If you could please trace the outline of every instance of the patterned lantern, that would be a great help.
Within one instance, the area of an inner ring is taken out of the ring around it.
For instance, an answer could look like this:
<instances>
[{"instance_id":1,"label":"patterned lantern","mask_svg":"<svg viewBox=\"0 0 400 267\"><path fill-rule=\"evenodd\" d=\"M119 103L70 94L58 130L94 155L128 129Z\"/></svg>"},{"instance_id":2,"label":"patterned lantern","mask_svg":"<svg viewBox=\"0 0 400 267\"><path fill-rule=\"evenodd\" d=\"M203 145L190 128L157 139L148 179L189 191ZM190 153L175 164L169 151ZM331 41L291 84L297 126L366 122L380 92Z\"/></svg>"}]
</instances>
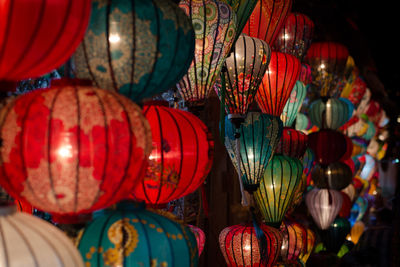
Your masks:
<instances>
[{"instance_id":1,"label":"patterned lantern","mask_svg":"<svg viewBox=\"0 0 400 267\"><path fill-rule=\"evenodd\" d=\"M182 0L179 5L191 19L195 33L196 44L195 49L195 55L187 73L177 85L184 99L188 105L193 106L203 105L205 100L213 88L216 80L220 73L222 65L231 50L236 34L236 17L235 13L230 6L222 2L214 0L195 1L191 0Z\"/></svg>"},{"instance_id":2,"label":"patterned lantern","mask_svg":"<svg viewBox=\"0 0 400 267\"><path fill-rule=\"evenodd\" d=\"M83 267L84 265L81 256L69 238L61 231L56 227L45 221L29 214L21 212L16 212L15 206L4 206L0 208L0 226L1 224L0 238L2 241L0 248L2 252L0 256L1 266L46 266L59 267L70 266Z\"/></svg>"},{"instance_id":3,"label":"patterned lantern","mask_svg":"<svg viewBox=\"0 0 400 267\"><path fill-rule=\"evenodd\" d=\"M338 217L334 221L327 230L323 231L321 235L322 237L323 242L327 251L335 253L337 253L345 241L347 236L350 231L351 227L349 222L347 219Z\"/></svg>"},{"instance_id":4,"label":"patterned lantern","mask_svg":"<svg viewBox=\"0 0 400 267\"><path fill-rule=\"evenodd\" d=\"M233 225L222 230L219 236L219 245L226 262L228 266L257 267L265 267L274 266L277 260L282 244L282 236L279 231L271 227L265 225L261 225L261 228L267 240L265 256L260 255L260 249L258 240L256 235L255 228L251 225Z\"/></svg>"},{"instance_id":5,"label":"patterned lantern","mask_svg":"<svg viewBox=\"0 0 400 267\"><path fill-rule=\"evenodd\" d=\"M284 126L291 127L293 123L296 118L298 113L300 110L307 92L306 90L306 86L301 81L297 81L292 91L291 92L290 96L285 105L282 113L280 117L284 124Z\"/></svg>"},{"instance_id":6,"label":"patterned lantern","mask_svg":"<svg viewBox=\"0 0 400 267\"><path fill-rule=\"evenodd\" d=\"M350 199L352 203L355 198L356 194L356 190L353 184L349 184L347 187L342 190L342 192L346 194Z\"/></svg>"},{"instance_id":7,"label":"patterned lantern","mask_svg":"<svg viewBox=\"0 0 400 267\"><path fill-rule=\"evenodd\" d=\"M143 106L143 113L150 125L153 142L153 149L149 157L149 166L145 176L135 188L133 194L136 199L145 201L150 204L164 204L193 192L203 183L211 168L213 157L213 143L211 135L207 128L201 120L192 114L188 112L163 106L161 103L149 102Z\"/></svg>"},{"instance_id":8,"label":"patterned lantern","mask_svg":"<svg viewBox=\"0 0 400 267\"><path fill-rule=\"evenodd\" d=\"M187 225L188 227L192 232L195 236L197 244L199 258L204 248L205 242L205 234L201 228L191 225Z\"/></svg>"},{"instance_id":9,"label":"patterned lantern","mask_svg":"<svg viewBox=\"0 0 400 267\"><path fill-rule=\"evenodd\" d=\"M348 96L347 97L354 105L356 108L359 105L361 100L367 89L367 85L363 79L359 76L358 76L355 81L351 90Z\"/></svg>"},{"instance_id":10,"label":"patterned lantern","mask_svg":"<svg viewBox=\"0 0 400 267\"><path fill-rule=\"evenodd\" d=\"M311 121L313 125L315 125L321 129L329 128L335 130L345 124L349 119L349 112L348 105L343 101L339 99L330 98L325 101L321 99L317 100L310 104L309 116Z\"/></svg>"},{"instance_id":11,"label":"patterned lantern","mask_svg":"<svg viewBox=\"0 0 400 267\"><path fill-rule=\"evenodd\" d=\"M315 186L319 188L325 188L337 190L341 190L347 187L352 181L353 175L351 170L349 166L344 163L340 162L335 162L328 165L322 165L318 164L314 167L311 175Z\"/></svg>"},{"instance_id":12,"label":"patterned lantern","mask_svg":"<svg viewBox=\"0 0 400 267\"><path fill-rule=\"evenodd\" d=\"M43 75L58 67L66 61L76 49L84 36L89 21L91 6L91 0L73 1L35 1L13 0L5 0L1 2L0 15L0 27L1 31L0 42L0 81L16 81ZM0 89L4 90L3 85Z\"/></svg>"},{"instance_id":13,"label":"patterned lantern","mask_svg":"<svg viewBox=\"0 0 400 267\"><path fill-rule=\"evenodd\" d=\"M226 60L224 64L226 70L222 72L223 77L220 82L225 81L225 87L223 84L216 86L220 100L225 102L228 114L235 114L246 115L249 106L253 101L269 63L271 54L271 51L268 45L265 41L242 34L238 39L231 54ZM225 89L225 93L221 91Z\"/></svg>"},{"instance_id":14,"label":"patterned lantern","mask_svg":"<svg viewBox=\"0 0 400 267\"><path fill-rule=\"evenodd\" d=\"M275 152L279 154L283 154L287 156L297 158L301 158L304 154L307 148L307 135L299 131L286 127L284 127L282 132L282 136L279 142Z\"/></svg>"},{"instance_id":15,"label":"patterned lantern","mask_svg":"<svg viewBox=\"0 0 400 267\"><path fill-rule=\"evenodd\" d=\"M365 229L365 224L361 221L356 221L350 231L350 234L349 234L347 239L351 241L355 244L357 244Z\"/></svg>"},{"instance_id":16,"label":"patterned lantern","mask_svg":"<svg viewBox=\"0 0 400 267\"><path fill-rule=\"evenodd\" d=\"M340 193L341 193L343 200L342 206L340 211L339 212L338 216L343 218L347 218L351 215L350 214L352 203L350 198L345 192L341 191Z\"/></svg>"},{"instance_id":17,"label":"patterned lantern","mask_svg":"<svg viewBox=\"0 0 400 267\"><path fill-rule=\"evenodd\" d=\"M262 83L256 95L256 100L263 113L265 113L276 116L280 116L295 84L299 76L301 65L299 60L295 57L288 54L277 52L272 52L271 56L271 60L267 70L263 78Z\"/></svg>"},{"instance_id":18,"label":"patterned lantern","mask_svg":"<svg viewBox=\"0 0 400 267\"><path fill-rule=\"evenodd\" d=\"M150 128L140 109L130 100L116 93L78 84L74 81L53 81L53 88L35 91L21 96L10 102L0 111L0 131L2 142L0 158L2 172L0 178L1 185L15 198L28 202L36 208L54 214L74 214L91 211L108 206L128 196L142 177L147 166L147 160L151 150Z\"/></svg>"},{"instance_id":19,"label":"patterned lantern","mask_svg":"<svg viewBox=\"0 0 400 267\"><path fill-rule=\"evenodd\" d=\"M299 257L299 260L303 263L305 264L306 263L314 248L315 244L315 239L316 239L315 235L313 231L307 228L307 237L306 235L307 244L306 248L302 251Z\"/></svg>"},{"instance_id":20,"label":"patterned lantern","mask_svg":"<svg viewBox=\"0 0 400 267\"><path fill-rule=\"evenodd\" d=\"M339 212L342 206L343 199L341 193L335 190L323 189L318 189L316 188L307 193L305 200L307 207L314 220L316 224L320 229L324 230L328 229L331 223L332 223Z\"/></svg>"},{"instance_id":21,"label":"patterned lantern","mask_svg":"<svg viewBox=\"0 0 400 267\"><path fill-rule=\"evenodd\" d=\"M266 168L263 176L260 182L260 188L254 193L255 200L259 208L266 223L275 227L279 227L292 201L294 194L296 188L300 182L302 175L302 171L303 167L301 161L295 158L291 158L280 154L275 154Z\"/></svg>"},{"instance_id":22,"label":"patterned lantern","mask_svg":"<svg viewBox=\"0 0 400 267\"><path fill-rule=\"evenodd\" d=\"M342 133L333 130L327 129L323 129L319 131L312 133L308 135L308 142L309 146L313 151L315 155L315 161L321 164L326 165L340 160L346 152L347 148L346 143L346 139Z\"/></svg>"},{"instance_id":23,"label":"patterned lantern","mask_svg":"<svg viewBox=\"0 0 400 267\"><path fill-rule=\"evenodd\" d=\"M270 45L274 44L276 38L280 30L283 26L292 6L292 0L259 0L253 12L247 22L243 30L243 33L247 34L247 35L261 39L265 41Z\"/></svg>"},{"instance_id":24,"label":"patterned lantern","mask_svg":"<svg viewBox=\"0 0 400 267\"><path fill-rule=\"evenodd\" d=\"M225 146L235 168L239 172L237 155L240 154L240 172L243 174L242 179L245 189L250 192L253 192L257 189L266 167L277 145L282 134L282 123L279 118L265 114L253 112L249 112L240 127L239 131L240 135L239 140L239 147L237 147L237 142L235 139L236 126L228 119L228 116L225 117Z\"/></svg>"},{"instance_id":25,"label":"patterned lantern","mask_svg":"<svg viewBox=\"0 0 400 267\"><path fill-rule=\"evenodd\" d=\"M142 205L126 202L122 202L117 205L116 210L104 210L90 223L86 226L80 236L78 247L86 265L91 267L104 266L198 266L198 253L195 236L188 227L181 224L156 213L146 210Z\"/></svg>"},{"instance_id":26,"label":"patterned lantern","mask_svg":"<svg viewBox=\"0 0 400 267\"><path fill-rule=\"evenodd\" d=\"M314 23L306 15L298 13L290 13L287 17L286 21L284 25L279 32L275 42L273 46L275 50L293 55L297 57L301 61L302 61L311 43L313 35L314 29Z\"/></svg>"},{"instance_id":27,"label":"patterned lantern","mask_svg":"<svg viewBox=\"0 0 400 267\"><path fill-rule=\"evenodd\" d=\"M299 258L301 252L306 249L307 243L307 230L300 224L296 222L290 220L286 220L281 223L280 232L282 233L283 239L281 250L281 258L284 263L289 263L295 261Z\"/></svg>"},{"instance_id":28,"label":"patterned lantern","mask_svg":"<svg viewBox=\"0 0 400 267\"><path fill-rule=\"evenodd\" d=\"M136 101L140 101L171 88L185 74L193 58L194 44L194 38L193 29L189 19L176 4L169 0L158 0L152 1L142 0L132 1L100 0L93 1L90 25L83 41L77 50L73 58L75 67L75 74L79 78L92 80L95 86L105 89L112 89Z\"/></svg>"}]
</instances>

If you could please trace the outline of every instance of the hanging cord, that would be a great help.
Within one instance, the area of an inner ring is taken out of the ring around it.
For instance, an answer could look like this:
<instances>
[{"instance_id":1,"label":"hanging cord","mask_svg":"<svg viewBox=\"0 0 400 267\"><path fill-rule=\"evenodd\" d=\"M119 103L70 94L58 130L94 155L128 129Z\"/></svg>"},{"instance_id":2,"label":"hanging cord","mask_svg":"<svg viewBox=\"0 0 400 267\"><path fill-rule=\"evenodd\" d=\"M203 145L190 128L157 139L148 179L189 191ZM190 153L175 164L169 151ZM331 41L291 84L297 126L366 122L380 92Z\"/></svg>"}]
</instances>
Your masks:
<instances>
[{"instance_id":1,"label":"hanging cord","mask_svg":"<svg viewBox=\"0 0 400 267\"><path fill-rule=\"evenodd\" d=\"M239 130L237 127L235 135L236 151L235 151L237 163L237 169L239 182L242 199L242 206L249 206L248 202L244 189L242 178L241 166L240 149L240 135Z\"/></svg>"},{"instance_id":2,"label":"hanging cord","mask_svg":"<svg viewBox=\"0 0 400 267\"><path fill-rule=\"evenodd\" d=\"M225 144L225 108L226 88L226 80L225 75L227 71L227 69L225 65L222 67L221 76L221 83L220 102L220 121L221 125L220 132L220 137L222 144Z\"/></svg>"},{"instance_id":3,"label":"hanging cord","mask_svg":"<svg viewBox=\"0 0 400 267\"><path fill-rule=\"evenodd\" d=\"M268 259L268 252L267 248L268 246L265 234L261 228L258 222L257 223L257 218L255 214L255 209L252 205L250 208L250 211L252 219L252 220L259 246L259 250L261 259L261 263L265 264L267 259Z\"/></svg>"}]
</instances>

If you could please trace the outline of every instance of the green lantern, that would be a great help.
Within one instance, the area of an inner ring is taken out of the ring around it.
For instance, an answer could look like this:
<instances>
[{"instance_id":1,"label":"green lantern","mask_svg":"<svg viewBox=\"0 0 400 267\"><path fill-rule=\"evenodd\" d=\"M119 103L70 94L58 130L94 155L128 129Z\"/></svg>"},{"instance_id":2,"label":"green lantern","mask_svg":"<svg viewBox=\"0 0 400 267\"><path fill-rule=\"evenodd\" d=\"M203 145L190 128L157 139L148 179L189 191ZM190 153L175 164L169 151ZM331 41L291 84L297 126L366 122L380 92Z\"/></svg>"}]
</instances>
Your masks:
<instances>
[{"instance_id":1,"label":"green lantern","mask_svg":"<svg viewBox=\"0 0 400 267\"><path fill-rule=\"evenodd\" d=\"M347 219L339 217L337 217L327 230L321 231L321 234L322 240L327 251L337 253L345 241L346 240L346 236L350 233L351 227L350 223Z\"/></svg>"},{"instance_id":2,"label":"green lantern","mask_svg":"<svg viewBox=\"0 0 400 267\"><path fill-rule=\"evenodd\" d=\"M78 248L82 256L86 266L96 267L103 266L143 266L147 267L154 266L198 266L198 255L196 241L195 237L188 227L182 225L157 213L146 210L143 205L135 203L123 202L118 204L115 210L104 210L95 215L95 219L81 232Z\"/></svg>"},{"instance_id":3,"label":"green lantern","mask_svg":"<svg viewBox=\"0 0 400 267\"><path fill-rule=\"evenodd\" d=\"M106 89L113 89L137 102L169 89L183 77L189 67L194 56L194 32L191 22L184 12L174 3L170 0L155 0L151 1L145 0L99 0L93 1L91 19L87 32L84 39L73 57L75 75L79 78L92 80L94 86Z\"/></svg>"},{"instance_id":4,"label":"green lantern","mask_svg":"<svg viewBox=\"0 0 400 267\"><path fill-rule=\"evenodd\" d=\"M325 129L327 128L335 130L342 126L348 121L349 115L349 109L347 104L343 101L339 99L331 98L327 99L326 98L322 99L319 99L310 104L309 116L311 121L313 125L315 125L321 129Z\"/></svg>"},{"instance_id":5,"label":"green lantern","mask_svg":"<svg viewBox=\"0 0 400 267\"><path fill-rule=\"evenodd\" d=\"M280 117L283 123L284 127L291 127L294 121L295 120L305 98L307 92L306 87L303 82L299 81L297 81L294 87L291 92L290 96L285 105L282 113Z\"/></svg>"}]
</instances>

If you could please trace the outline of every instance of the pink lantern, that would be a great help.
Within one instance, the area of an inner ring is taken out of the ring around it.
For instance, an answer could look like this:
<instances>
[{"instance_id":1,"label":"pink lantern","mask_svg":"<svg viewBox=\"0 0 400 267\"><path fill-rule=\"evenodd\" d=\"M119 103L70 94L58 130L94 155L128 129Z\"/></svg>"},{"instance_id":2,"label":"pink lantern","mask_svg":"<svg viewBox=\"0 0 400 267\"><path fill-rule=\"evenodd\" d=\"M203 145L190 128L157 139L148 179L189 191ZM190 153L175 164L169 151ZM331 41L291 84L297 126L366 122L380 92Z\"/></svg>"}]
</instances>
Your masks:
<instances>
[{"instance_id":1,"label":"pink lantern","mask_svg":"<svg viewBox=\"0 0 400 267\"><path fill-rule=\"evenodd\" d=\"M206 239L205 238L205 234L203 230L198 227L191 225L187 225L192 232L195 236L197 242L198 252L199 258L204 248L205 243Z\"/></svg>"}]
</instances>

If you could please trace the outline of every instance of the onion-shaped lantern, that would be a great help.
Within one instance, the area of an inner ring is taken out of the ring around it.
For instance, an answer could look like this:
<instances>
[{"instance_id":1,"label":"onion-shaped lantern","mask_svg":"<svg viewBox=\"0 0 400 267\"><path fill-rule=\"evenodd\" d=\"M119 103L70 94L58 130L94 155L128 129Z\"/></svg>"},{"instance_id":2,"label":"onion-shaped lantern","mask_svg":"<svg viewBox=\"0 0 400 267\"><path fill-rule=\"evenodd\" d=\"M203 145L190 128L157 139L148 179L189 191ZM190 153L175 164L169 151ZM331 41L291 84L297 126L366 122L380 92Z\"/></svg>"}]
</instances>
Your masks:
<instances>
[{"instance_id":1,"label":"onion-shaped lantern","mask_svg":"<svg viewBox=\"0 0 400 267\"><path fill-rule=\"evenodd\" d=\"M312 20L307 16L303 14L297 13L290 13L287 17L286 21L278 34L278 35L273 46L274 50L294 55L301 61L302 61L311 43L313 37L314 29L314 24Z\"/></svg>"},{"instance_id":2,"label":"onion-shaped lantern","mask_svg":"<svg viewBox=\"0 0 400 267\"><path fill-rule=\"evenodd\" d=\"M287 156L297 158L301 158L304 154L307 148L307 135L299 131L286 127L284 127L282 132L282 136L279 142L275 152L279 154L283 154Z\"/></svg>"},{"instance_id":3,"label":"onion-shaped lantern","mask_svg":"<svg viewBox=\"0 0 400 267\"><path fill-rule=\"evenodd\" d=\"M340 190L344 193L350 198L350 199L352 203L356 196L356 190L353 184L349 184L347 187L342 190Z\"/></svg>"},{"instance_id":4,"label":"onion-shaped lantern","mask_svg":"<svg viewBox=\"0 0 400 267\"><path fill-rule=\"evenodd\" d=\"M81 85L74 81L68 82L61 80L57 85L55 80L51 89L39 90L23 95L8 103L0 112L0 133L2 141L2 149L0 155L2 171L0 178L0 183L12 197L29 203L36 208L54 214L70 214L85 213L108 206L128 196L142 177L147 167L147 162L151 149L151 138L149 124L142 114L140 108L127 98L111 91L98 89L94 87Z\"/></svg>"},{"instance_id":5,"label":"onion-shaped lantern","mask_svg":"<svg viewBox=\"0 0 400 267\"><path fill-rule=\"evenodd\" d=\"M192 232L195 236L197 244L199 258L204 248L205 243L206 239L205 238L205 234L201 228L191 225L187 225L187 226Z\"/></svg>"},{"instance_id":6,"label":"onion-shaped lantern","mask_svg":"<svg viewBox=\"0 0 400 267\"><path fill-rule=\"evenodd\" d=\"M338 217L334 221L327 230L323 231L321 234L322 239L325 246L326 250L330 252L337 253L345 241L346 237L349 233L351 229L350 223L347 219Z\"/></svg>"},{"instance_id":7,"label":"onion-shaped lantern","mask_svg":"<svg viewBox=\"0 0 400 267\"><path fill-rule=\"evenodd\" d=\"M270 45L273 45L280 30L283 26L292 6L292 0L279 1L275 0L260 0L254 9L243 30L243 33L247 34L247 35L261 39L265 41Z\"/></svg>"},{"instance_id":8,"label":"onion-shaped lantern","mask_svg":"<svg viewBox=\"0 0 400 267\"><path fill-rule=\"evenodd\" d=\"M305 248L301 253L299 257L299 259L303 264L307 264L306 263L314 248L315 244L316 236L315 238L315 233L311 230L307 228L307 234L306 238L307 242L307 246Z\"/></svg>"},{"instance_id":9,"label":"onion-shaped lantern","mask_svg":"<svg viewBox=\"0 0 400 267\"><path fill-rule=\"evenodd\" d=\"M61 231L56 227L45 221L36 217L23 212L17 212L15 206L4 206L0 208L0 223L1 227L0 238L2 242L0 246L2 252L0 256L0 261L2 266L48 266L57 267L70 266L83 267L84 265L81 256L69 238Z\"/></svg>"},{"instance_id":10,"label":"onion-shaped lantern","mask_svg":"<svg viewBox=\"0 0 400 267\"><path fill-rule=\"evenodd\" d=\"M95 267L102 266L197 266L198 262L198 253L195 236L188 227L161 215L147 210L140 204L125 202L118 203L115 209L104 210L98 213L97 217L85 227L80 235L78 243L78 248L87 266Z\"/></svg>"},{"instance_id":11,"label":"onion-shaped lantern","mask_svg":"<svg viewBox=\"0 0 400 267\"><path fill-rule=\"evenodd\" d=\"M283 239L281 250L281 258L283 263L287 264L296 261L299 257L302 251L306 249L307 243L307 229L300 224L291 220L284 220L281 225L280 232L282 233Z\"/></svg>"},{"instance_id":12,"label":"onion-shaped lantern","mask_svg":"<svg viewBox=\"0 0 400 267\"><path fill-rule=\"evenodd\" d=\"M221 101L224 101L228 114L240 115L244 116L247 112L249 106L253 101L269 63L271 54L270 48L266 42L259 39L242 34L239 37L230 55L226 60L224 64L224 69L221 74L221 85L217 84L216 89ZM225 80L225 85L223 84Z\"/></svg>"},{"instance_id":13,"label":"onion-shaped lantern","mask_svg":"<svg viewBox=\"0 0 400 267\"><path fill-rule=\"evenodd\" d=\"M161 0L151 1L143 0L126 2L113 0L93 1L90 25L83 41L77 50L73 58L75 75L79 78L92 80L95 86L105 89L112 89L138 102L168 89L181 79L189 67L194 53L194 37L193 28L187 16L176 4L169 0Z\"/></svg>"},{"instance_id":14,"label":"onion-shaped lantern","mask_svg":"<svg viewBox=\"0 0 400 267\"><path fill-rule=\"evenodd\" d=\"M315 161L320 164L327 165L331 163L339 161L343 156L346 152L347 149L345 136L339 132L333 130L327 129L323 129L317 132L314 132L308 135L308 142L309 146L313 151L315 155Z\"/></svg>"},{"instance_id":15,"label":"onion-shaped lantern","mask_svg":"<svg viewBox=\"0 0 400 267\"><path fill-rule=\"evenodd\" d=\"M1 5L0 14L1 19L0 24L1 33L0 40L0 81L16 81L43 75L58 67L68 60L83 38L90 18L91 4L91 0L73 1L31 1L27 2L23 0L4 0ZM2 84L0 90L16 88L4 88Z\"/></svg>"},{"instance_id":16,"label":"onion-shaped lantern","mask_svg":"<svg viewBox=\"0 0 400 267\"><path fill-rule=\"evenodd\" d=\"M362 221L359 221L355 222L350 231L350 233L347 238L348 240L354 242L352 243L357 244L365 229L365 225Z\"/></svg>"},{"instance_id":17,"label":"onion-shaped lantern","mask_svg":"<svg viewBox=\"0 0 400 267\"><path fill-rule=\"evenodd\" d=\"M211 168L213 157L213 143L211 135L207 128L201 120L192 114L188 112L163 106L162 103L148 102L143 106L143 113L150 125L152 136L153 149L149 157L149 166L144 177L135 188L133 194L135 199L144 200L146 203L155 205L164 204L193 192L203 183Z\"/></svg>"},{"instance_id":18,"label":"onion-shaped lantern","mask_svg":"<svg viewBox=\"0 0 400 267\"><path fill-rule=\"evenodd\" d=\"M311 121L313 125L315 125L321 129L327 128L335 130L345 124L349 119L349 112L348 105L343 101L339 99L330 98L325 100L319 99L310 104L309 115Z\"/></svg>"},{"instance_id":19,"label":"onion-shaped lantern","mask_svg":"<svg viewBox=\"0 0 400 267\"><path fill-rule=\"evenodd\" d=\"M300 160L279 154L275 154L266 168L263 176L261 179L259 188L254 195L256 203L259 208L264 219L267 224L272 226L279 227L292 201L295 190L300 182L302 175L303 166Z\"/></svg>"},{"instance_id":20,"label":"onion-shaped lantern","mask_svg":"<svg viewBox=\"0 0 400 267\"><path fill-rule=\"evenodd\" d=\"M223 64L230 51L236 35L236 14L228 4L214 0L195 1L189 0L182 0L179 5L191 19L195 33L195 51L194 58L187 72L181 81L176 85L187 104L193 108L204 105L204 102L215 85L216 80L219 75Z\"/></svg>"},{"instance_id":21,"label":"onion-shaped lantern","mask_svg":"<svg viewBox=\"0 0 400 267\"><path fill-rule=\"evenodd\" d=\"M343 200L341 210L339 212L338 216L343 218L347 218L351 215L350 214L352 203L350 198L345 192L341 191L340 193L341 193Z\"/></svg>"},{"instance_id":22,"label":"onion-shaped lantern","mask_svg":"<svg viewBox=\"0 0 400 267\"><path fill-rule=\"evenodd\" d=\"M319 188L325 188L337 190L341 190L347 187L352 181L353 175L351 170L349 166L342 162L335 162L328 165L322 165L318 164L314 167L311 175L315 186Z\"/></svg>"},{"instance_id":23,"label":"onion-shaped lantern","mask_svg":"<svg viewBox=\"0 0 400 267\"><path fill-rule=\"evenodd\" d=\"M254 112L249 112L246 117L244 122L240 126L239 131L240 135L239 140L239 148L235 139L236 127L228 118L228 116L225 117L225 146L231 159L233 164L238 172L244 175L241 176L245 190L249 192L253 192L257 189L266 167L277 145L282 134L282 123L279 118L265 114ZM238 154L240 158L240 170L239 169L238 158Z\"/></svg>"},{"instance_id":24,"label":"onion-shaped lantern","mask_svg":"<svg viewBox=\"0 0 400 267\"><path fill-rule=\"evenodd\" d=\"M274 266L278 258L282 243L282 235L278 230L261 224L261 228L266 238L267 243L264 249L266 250L264 255L260 255L260 248L255 229L252 225L233 225L222 230L219 236L219 245L226 262L228 266L259 267Z\"/></svg>"},{"instance_id":25,"label":"onion-shaped lantern","mask_svg":"<svg viewBox=\"0 0 400 267\"><path fill-rule=\"evenodd\" d=\"M316 224L320 229L324 230L328 229L331 223L332 223L339 212L342 206L343 199L341 193L335 190L325 189L319 189L315 188L308 192L305 198L307 207L314 220Z\"/></svg>"},{"instance_id":26,"label":"onion-shaped lantern","mask_svg":"<svg viewBox=\"0 0 400 267\"><path fill-rule=\"evenodd\" d=\"M294 87L291 92L290 96L285 105L282 113L280 117L285 127L291 127L296 118L298 113L300 110L306 95L307 91L306 92L306 87L303 82L299 81L297 81Z\"/></svg>"},{"instance_id":27,"label":"onion-shaped lantern","mask_svg":"<svg viewBox=\"0 0 400 267\"><path fill-rule=\"evenodd\" d=\"M256 95L256 100L262 112L275 116L280 116L295 84L298 79L300 73L301 65L300 61L295 57L288 54L277 52L272 52L271 56L271 60L258 91Z\"/></svg>"}]
</instances>

